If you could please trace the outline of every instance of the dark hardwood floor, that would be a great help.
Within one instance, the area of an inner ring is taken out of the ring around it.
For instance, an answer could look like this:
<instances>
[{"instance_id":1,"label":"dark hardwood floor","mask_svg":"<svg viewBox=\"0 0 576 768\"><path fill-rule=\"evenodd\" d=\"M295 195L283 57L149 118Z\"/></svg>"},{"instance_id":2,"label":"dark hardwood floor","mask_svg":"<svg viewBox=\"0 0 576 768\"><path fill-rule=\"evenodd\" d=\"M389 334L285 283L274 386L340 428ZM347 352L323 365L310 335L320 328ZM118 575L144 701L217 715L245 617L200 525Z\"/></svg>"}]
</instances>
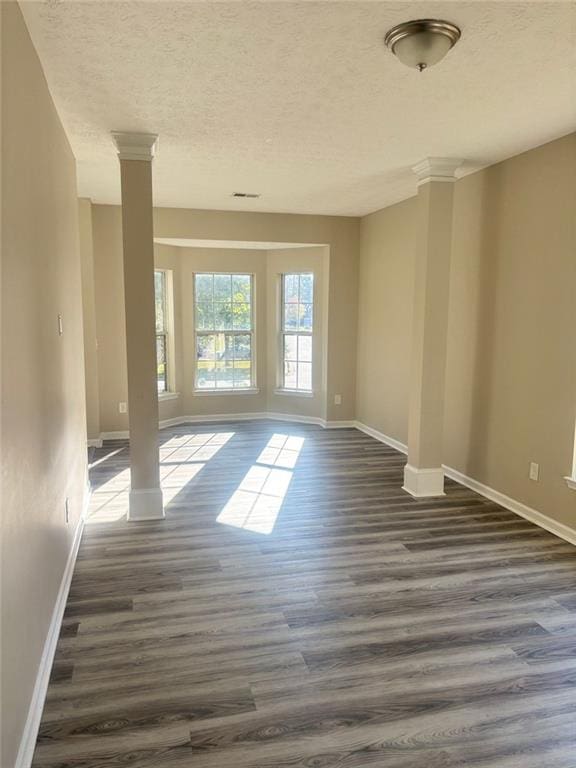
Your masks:
<instances>
[{"instance_id":1,"label":"dark hardwood floor","mask_svg":"<svg viewBox=\"0 0 576 768\"><path fill-rule=\"evenodd\" d=\"M165 522L126 523L128 444L112 442L93 453L92 481L96 491L74 574L33 764L37 768L368 768L576 768L576 548L450 481L445 499L415 500L400 489L405 457L354 429L329 430L277 421L176 427L161 433L163 484L168 504Z\"/></svg>"}]
</instances>

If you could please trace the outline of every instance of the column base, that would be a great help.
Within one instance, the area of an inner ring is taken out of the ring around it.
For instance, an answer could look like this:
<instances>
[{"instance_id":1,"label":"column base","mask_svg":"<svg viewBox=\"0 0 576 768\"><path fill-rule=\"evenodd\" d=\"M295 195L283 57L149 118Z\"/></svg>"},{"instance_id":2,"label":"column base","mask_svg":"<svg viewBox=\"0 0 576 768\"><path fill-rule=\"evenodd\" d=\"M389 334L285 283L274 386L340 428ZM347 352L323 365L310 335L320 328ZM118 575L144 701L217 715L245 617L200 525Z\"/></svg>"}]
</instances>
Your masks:
<instances>
[{"instance_id":1,"label":"column base","mask_svg":"<svg viewBox=\"0 0 576 768\"><path fill-rule=\"evenodd\" d=\"M407 463L404 469L404 481L403 490L415 497L427 497L444 496L444 472L442 468L429 468L419 469Z\"/></svg>"},{"instance_id":2,"label":"column base","mask_svg":"<svg viewBox=\"0 0 576 768\"><path fill-rule=\"evenodd\" d=\"M131 521L152 520L165 519L165 514L163 504L162 492L160 488L152 488L148 489L131 489L129 496L129 508L127 520Z\"/></svg>"}]
</instances>

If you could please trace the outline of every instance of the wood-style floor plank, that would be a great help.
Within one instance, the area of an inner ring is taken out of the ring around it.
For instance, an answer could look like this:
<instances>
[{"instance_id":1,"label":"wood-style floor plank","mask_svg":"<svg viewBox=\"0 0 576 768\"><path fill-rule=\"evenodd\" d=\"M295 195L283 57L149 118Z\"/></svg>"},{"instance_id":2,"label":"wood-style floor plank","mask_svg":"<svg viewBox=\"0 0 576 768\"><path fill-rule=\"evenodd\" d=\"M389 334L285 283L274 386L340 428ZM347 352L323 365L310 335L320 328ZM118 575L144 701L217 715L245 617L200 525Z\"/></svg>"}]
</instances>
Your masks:
<instances>
[{"instance_id":1,"label":"wood-style floor plank","mask_svg":"<svg viewBox=\"0 0 576 768\"><path fill-rule=\"evenodd\" d=\"M325 430L305 425L263 421L174 427L160 433L162 483L168 504L165 522L127 523L129 445L118 440L91 451L93 496L66 609L33 763L34 768L356 768L576 768L576 549L452 481L444 498L414 499L401 490L404 456L353 429Z\"/></svg>"}]
</instances>

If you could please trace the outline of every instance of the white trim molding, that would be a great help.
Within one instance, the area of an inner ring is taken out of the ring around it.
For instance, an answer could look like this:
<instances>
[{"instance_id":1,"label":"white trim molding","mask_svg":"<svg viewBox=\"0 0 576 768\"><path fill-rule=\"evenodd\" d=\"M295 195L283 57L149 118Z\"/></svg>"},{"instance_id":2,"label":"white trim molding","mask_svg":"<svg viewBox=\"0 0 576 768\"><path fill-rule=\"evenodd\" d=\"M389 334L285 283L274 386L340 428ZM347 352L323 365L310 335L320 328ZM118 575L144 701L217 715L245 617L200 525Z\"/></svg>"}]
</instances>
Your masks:
<instances>
[{"instance_id":1,"label":"white trim molding","mask_svg":"<svg viewBox=\"0 0 576 768\"><path fill-rule=\"evenodd\" d=\"M85 493L82 511L75 530L71 546L61 580L50 622L41 657L27 717L22 734L14 768L30 768L34 752L54 658L59 637L65 608L78 552L82 536L90 498L90 488L87 484Z\"/></svg>"},{"instance_id":2,"label":"white trim molding","mask_svg":"<svg viewBox=\"0 0 576 768\"><path fill-rule=\"evenodd\" d=\"M315 394L313 391L307 390L298 390L283 388L276 388L273 392L274 395L285 396L291 396L309 398L313 398Z\"/></svg>"},{"instance_id":3,"label":"white trim molding","mask_svg":"<svg viewBox=\"0 0 576 768\"><path fill-rule=\"evenodd\" d=\"M102 446L102 438L101 436L98 438L87 439L87 447L92 447L101 448Z\"/></svg>"},{"instance_id":4,"label":"white trim molding","mask_svg":"<svg viewBox=\"0 0 576 768\"><path fill-rule=\"evenodd\" d=\"M167 391L158 394L158 401L161 402L173 400L179 399L181 393L177 392Z\"/></svg>"},{"instance_id":5,"label":"white trim molding","mask_svg":"<svg viewBox=\"0 0 576 768\"><path fill-rule=\"evenodd\" d=\"M569 488L573 490L576 490L576 477L570 477L568 476L564 478Z\"/></svg>"},{"instance_id":6,"label":"white trim molding","mask_svg":"<svg viewBox=\"0 0 576 768\"><path fill-rule=\"evenodd\" d=\"M244 388L220 389L193 389L193 396L213 396L224 395L228 396L237 395L252 395L257 394L261 391L256 387L248 387Z\"/></svg>"},{"instance_id":7,"label":"white trim molding","mask_svg":"<svg viewBox=\"0 0 576 768\"><path fill-rule=\"evenodd\" d=\"M447 182L449 183L457 181L456 170L461 166L463 161L459 159L443 158L435 158L431 157L423 160L411 168L418 178L418 187L429 182Z\"/></svg>"},{"instance_id":8,"label":"white trim molding","mask_svg":"<svg viewBox=\"0 0 576 768\"><path fill-rule=\"evenodd\" d=\"M111 135L118 151L118 156L120 160L135 160L151 162L155 155L158 144L158 134L137 133L112 131Z\"/></svg>"},{"instance_id":9,"label":"white trim molding","mask_svg":"<svg viewBox=\"0 0 576 768\"><path fill-rule=\"evenodd\" d=\"M444 472L442 468L418 468L406 463L404 470L404 480L403 489L411 495L415 497L431 497L444 496Z\"/></svg>"},{"instance_id":10,"label":"white trim molding","mask_svg":"<svg viewBox=\"0 0 576 768\"><path fill-rule=\"evenodd\" d=\"M129 493L129 508L127 520L132 521L143 521L165 519L165 513L163 503L162 490L159 488L131 489Z\"/></svg>"}]
</instances>

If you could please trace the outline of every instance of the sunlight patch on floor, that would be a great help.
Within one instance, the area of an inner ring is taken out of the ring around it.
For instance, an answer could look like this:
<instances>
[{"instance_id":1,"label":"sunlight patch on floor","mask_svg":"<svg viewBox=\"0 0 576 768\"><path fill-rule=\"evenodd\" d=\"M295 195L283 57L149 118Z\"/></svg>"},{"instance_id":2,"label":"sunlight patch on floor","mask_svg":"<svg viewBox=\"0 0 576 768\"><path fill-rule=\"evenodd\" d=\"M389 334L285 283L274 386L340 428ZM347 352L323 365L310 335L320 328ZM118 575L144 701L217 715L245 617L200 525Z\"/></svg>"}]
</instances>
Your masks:
<instances>
[{"instance_id":1,"label":"sunlight patch on floor","mask_svg":"<svg viewBox=\"0 0 576 768\"><path fill-rule=\"evenodd\" d=\"M234 435L234 432L188 434L172 437L160 446L160 480L163 493L163 502L165 507L169 505L183 488L194 478ZM91 497L85 524L91 524L118 521L126 517L129 505L130 477L130 468L122 470L94 490ZM103 458L109 458L120 451L116 451Z\"/></svg>"},{"instance_id":2,"label":"sunlight patch on floor","mask_svg":"<svg viewBox=\"0 0 576 768\"><path fill-rule=\"evenodd\" d=\"M217 517L219 523L267 535L273 531L277 518L290 485L293 474L292 470L295 466L305 438L281 434L274 434L257 459L257 463L250 468L238 488Z\"/></svg>"}]
</instances>

